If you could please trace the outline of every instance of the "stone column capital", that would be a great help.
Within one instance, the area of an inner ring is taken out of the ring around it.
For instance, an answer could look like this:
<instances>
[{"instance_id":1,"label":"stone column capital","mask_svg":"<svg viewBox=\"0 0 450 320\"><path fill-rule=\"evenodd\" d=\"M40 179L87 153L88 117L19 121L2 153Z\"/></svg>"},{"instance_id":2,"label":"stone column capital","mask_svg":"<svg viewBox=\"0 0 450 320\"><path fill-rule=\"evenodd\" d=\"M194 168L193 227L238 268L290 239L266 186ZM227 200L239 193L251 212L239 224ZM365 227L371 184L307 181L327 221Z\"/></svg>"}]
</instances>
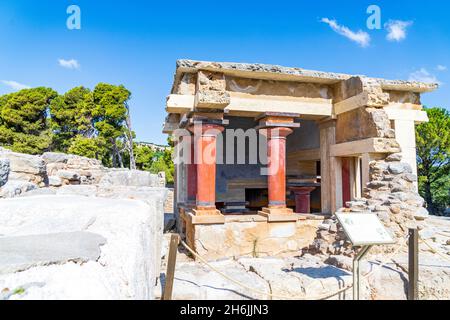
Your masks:
<instances>
[{"instance_id":1,"label":"stone column capital","mask_svg":"<svg viewBox=\"0 0 450 320\"><path fill-rule=\"evenodd\" d=\"M269 139L286 139L287 136L293 133L293 129L285 127L266 127L268 128L263 128L259 129L260 133L265 136Z\"/></svg>"}]
</instances>

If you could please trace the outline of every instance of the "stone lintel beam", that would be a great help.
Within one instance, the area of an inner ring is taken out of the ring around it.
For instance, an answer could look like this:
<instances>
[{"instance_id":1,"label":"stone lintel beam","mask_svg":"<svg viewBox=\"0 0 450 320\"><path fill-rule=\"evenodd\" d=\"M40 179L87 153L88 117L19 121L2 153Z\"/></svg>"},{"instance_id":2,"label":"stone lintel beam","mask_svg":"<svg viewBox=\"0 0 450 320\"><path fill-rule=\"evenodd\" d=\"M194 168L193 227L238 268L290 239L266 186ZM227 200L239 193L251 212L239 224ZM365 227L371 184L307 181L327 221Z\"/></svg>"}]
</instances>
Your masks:
<instances>
[{"instance_id":1,"label":"stone lintel beam","mask_svg":"<svg viewBox=\"0 0 450 320\"><path fill-rule=\"evenodd\" d=\"M362 107L372 107L381 108L388 105L390 101L389 94L383 91L383 89L380 83L374 79L361 76L355 76L341 82L337 86L334 108L334 114L336 115L355 109Z\"/></svg>"},{"instance_id":2,"label":"stone lintel beam","mask_svg":"<svg viewBox=\"0 0 450 320\"><path fill-rule=\"evenodd\" d=\"M197 78L196 92L194 102L194 110L213 109L222 110L231 103L230 96L226 89L226 83L225 76L221 73L220 73L199 70Z\"/></svg>"},{"instance_id":3,"label":"stone lintel beam","mask_svg":"<svg viewBox=\"0 0 450 320\"><path fill-rule=\"evenodd\" d=\"M332 145L330 149L330 155L333 157L356 156L367 153L374 154L383 154L397 153L401 152L400 146L395 139L381 138L369 138L367 139L354 141L337 144Z\"/></svg>"},{"instance_id":4,"label":"stone lintel beam","mask_svg":"<svg viewBox=\"0 0 450 320\"><path fill-rule=\"evenodd\" d=\"M262 114L255 119L256 121L260 121L256 129L275 128L296 128L300 127L300 123L295 123L295 119L299 117L299 114L291 113L268 112Z\"/></svg>"}]
</instances>

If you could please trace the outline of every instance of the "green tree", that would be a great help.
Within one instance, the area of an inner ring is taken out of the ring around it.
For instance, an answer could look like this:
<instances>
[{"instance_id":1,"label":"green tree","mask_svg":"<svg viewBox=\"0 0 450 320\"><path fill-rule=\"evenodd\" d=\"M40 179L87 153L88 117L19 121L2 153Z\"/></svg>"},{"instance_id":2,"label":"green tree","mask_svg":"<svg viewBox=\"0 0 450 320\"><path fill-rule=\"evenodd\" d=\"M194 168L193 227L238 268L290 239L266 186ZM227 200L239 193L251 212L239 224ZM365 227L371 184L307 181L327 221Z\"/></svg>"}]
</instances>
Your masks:
<instances>
[{"instance_id":1,"label":"green tree","mask_svg":"<svg viewBox=\"0 0 450 320\"><path fill-rule=\"evenodd\" d=\"M103 161L108 157L107 150L105 147L105 143L102 139L94 137L90 138L85 137L81 135L77 135L72 141L67 151L68 153L87 157L97 159Z\"/></svg>"},{"instance_id":2,"label":"green tree","mask_svg":"<svg viewBox=\"0 0 450 320\"><path fill-rule=\"evenodd\" d=\"M48 124L48 112L49 106L52 100L57 97L57 92L49 88L39 87L40 88L26 89L13 93L2 96L0 100L0 144L17 152L33 154L38 154L48 150L52 141L52 133Z\"/></svg>"},{"instance_id":3,"label":"green tree","mask_svg":"<svg viewBox=\"0 0 450 320\"><path fill-rule=\"evenodd\" d=\"M440 214L444 209L450 205L450 135L450 113L446 110L442 108L431 108L426 110L430 121L419 125L416 130L418 168L419 182L419 189L421 194L425 199L427 203L429 211L433 214Z\"/></svg>"},{"instance_id":4,"label":"green tree","mask_svg":"<svg viewBox=\"0 0 450 320\"><path fill-rule=\"evenodd\" d=\"M98 135L110 144L110 151L112 158L112 163L114 167L124 167L123 154L126 150L129 154L130 160L130 167L135 169L135 162L133 152L133 139L134 135L131 129L131 124L128 104L131 94L123 85L117 86L104 83L99 83L95 88L93 92L93 99L95 106L95 111L93 112L95 127L98 131Z\"/></svg>"},{"instance_id":5,"label":"green tree","mask_svg":"<svg viewBox=\"0 0 450 320\"><path fill-rule=\"evenodd\" d=\"M94 110L93 95L89 89L82 87L77 87L70 90L66 93L55 98L50 105L51 119L51 127L54 133L54 138L53 145L55 150L63 152L68 152L68 150L74 142L75 137L79 137L92 138L96 134L93 122L93 118L92 114ZM78 138L77 142L78 144L81 138ZM82 154L84 156L88 155Z\"/></svg>"},{"instance_id":6,"label":"green tree","mask_svg":"<svg viewBox=\"0 0 450 320\"><path fill-rule=\"evenodd\" d=\"M150 172L156 174L160 172L165 172L166 180L167 183L172 184L174 181L174 164L172 159L173 149L170 147L163 150L165 151L160 154L152 164L150 170Z\"/></svg>"},{"instance_id":7,"label":"green tree","mask_svg":"<svg viewBox=\"0 0 450 320\"><path fill-rule=\"evenodd\" d=\"M150 171L153 163L155 159L155 152L150 146L144 145L135 144L134 147L134 152L136 160L136 165L137 169L145 171Z\"/></svg>"}]
</instances>

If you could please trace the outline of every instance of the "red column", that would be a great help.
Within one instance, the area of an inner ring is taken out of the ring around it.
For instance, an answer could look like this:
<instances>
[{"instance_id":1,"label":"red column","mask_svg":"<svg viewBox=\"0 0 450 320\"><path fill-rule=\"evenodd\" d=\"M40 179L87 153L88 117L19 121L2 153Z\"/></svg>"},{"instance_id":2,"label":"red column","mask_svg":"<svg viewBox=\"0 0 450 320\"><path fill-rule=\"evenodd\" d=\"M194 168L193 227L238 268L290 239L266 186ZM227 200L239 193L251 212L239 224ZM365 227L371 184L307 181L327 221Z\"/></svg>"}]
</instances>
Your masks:
<instances>
[{"instance_id":1,"label":"red column","mask_svg":"<svg viewBox=\"0 0 450 320\"><path fill-rule=\"evenodd\" d=\"M197 193L197 170L195 162L195 140L193 135L191 135L190 138L190 144L189 148L190 153L189 162L187 165L187 187L188 201L192 203L196 201Z\"/></svg>"},{"instance_id":2,"label":"red column","mask_svg":"<svg viewBox=\"0 0 450 320\"><path fill-rule=\"evenodd\" d=\"M194 132L194 151L196 171L196 213L208 215L217 213L215 202L216 172L216 143L217 135L221 133L224 129L223 126L215 124L196 124L189 129Z\"/></svg>"},{"instance_id":3,"label":"red column","mask_svg":"<svg viewBox=\"0 0 450 320\"><path fill-rule=\"evenodd\" d=\"M341 159L342 167L342 196L343 206L347 208L347 202L351 201L351 194L350 173L350 158L343 158Z\"/></svg>"},{"instance_id":4,"label":"red column","mask_svg":"<svg viewBox=\"0 0 450 320\"><path fill-rule=\"evenodd\" d=\"M268 150L268 182L269 204L269 208L286 208L286 137L294 131L289 128L267 128Z\"/></svg>"},{"instance_id":5,"label":"red column","mask_svg":"<svg viewBox=\"0 0 450 320\"><path fill-rule=\"evenodd\" d=\"M316 189L316 187L290 187L293 192L295 196L296 208L295 212L298 213L311 213L310 204L310 193Z\"/></svg>"}]
</instances>

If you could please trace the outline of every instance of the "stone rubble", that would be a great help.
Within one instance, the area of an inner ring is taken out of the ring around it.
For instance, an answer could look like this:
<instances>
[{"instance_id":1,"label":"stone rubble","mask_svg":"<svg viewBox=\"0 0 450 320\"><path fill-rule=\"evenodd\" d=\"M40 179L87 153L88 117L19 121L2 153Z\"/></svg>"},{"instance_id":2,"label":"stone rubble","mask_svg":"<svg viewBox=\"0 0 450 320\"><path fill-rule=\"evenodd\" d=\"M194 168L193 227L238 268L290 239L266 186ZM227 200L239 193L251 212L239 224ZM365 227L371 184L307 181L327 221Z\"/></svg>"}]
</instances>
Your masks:
<instances>
[{"instance_id":1,"label":"stone rubble","mask_svg":"<svg viewBox=\"0 0 450 320\"><path fill-rule=\"evenodd\" d=\"M402 156L398 154L391 154L383 160L376 160L371 162L369 168L370 181L363 191L364 197L347 203L347 207L339 209L340 212L363 213L375 213L396 239L404 238L409 227L418 227L420 231L424 226L425 221L429 216L428 211L424 208L425 202L423 198L416 192L416 187L417 177L412 174L412 170L409 164L401 162ZM352 256L354 253L348 240L347 240L342 228L339 226L336 217L324 221L317 232L317 237L312 245L304 251L314 253L336 255L342 254Z\"/></svg>"},{"instance_id":2,"label":"stone rubble","mask_svg":"<svg viewBox=\"0 0 450 320\"><path fill-rule=\"evenodd\" d=\"M65 186L88 185L116 186L120 185L124 186L145 187L165 187L165 177L163 174L157 175L143 171L123 169L113 169L104 167L99 160L79 156L60 153L47 152L40 156L29 155L14 152L0 147L0 198L9 198L19 196L27 192L40 188L60 188Z\"/></svg>"}]
</instances>

